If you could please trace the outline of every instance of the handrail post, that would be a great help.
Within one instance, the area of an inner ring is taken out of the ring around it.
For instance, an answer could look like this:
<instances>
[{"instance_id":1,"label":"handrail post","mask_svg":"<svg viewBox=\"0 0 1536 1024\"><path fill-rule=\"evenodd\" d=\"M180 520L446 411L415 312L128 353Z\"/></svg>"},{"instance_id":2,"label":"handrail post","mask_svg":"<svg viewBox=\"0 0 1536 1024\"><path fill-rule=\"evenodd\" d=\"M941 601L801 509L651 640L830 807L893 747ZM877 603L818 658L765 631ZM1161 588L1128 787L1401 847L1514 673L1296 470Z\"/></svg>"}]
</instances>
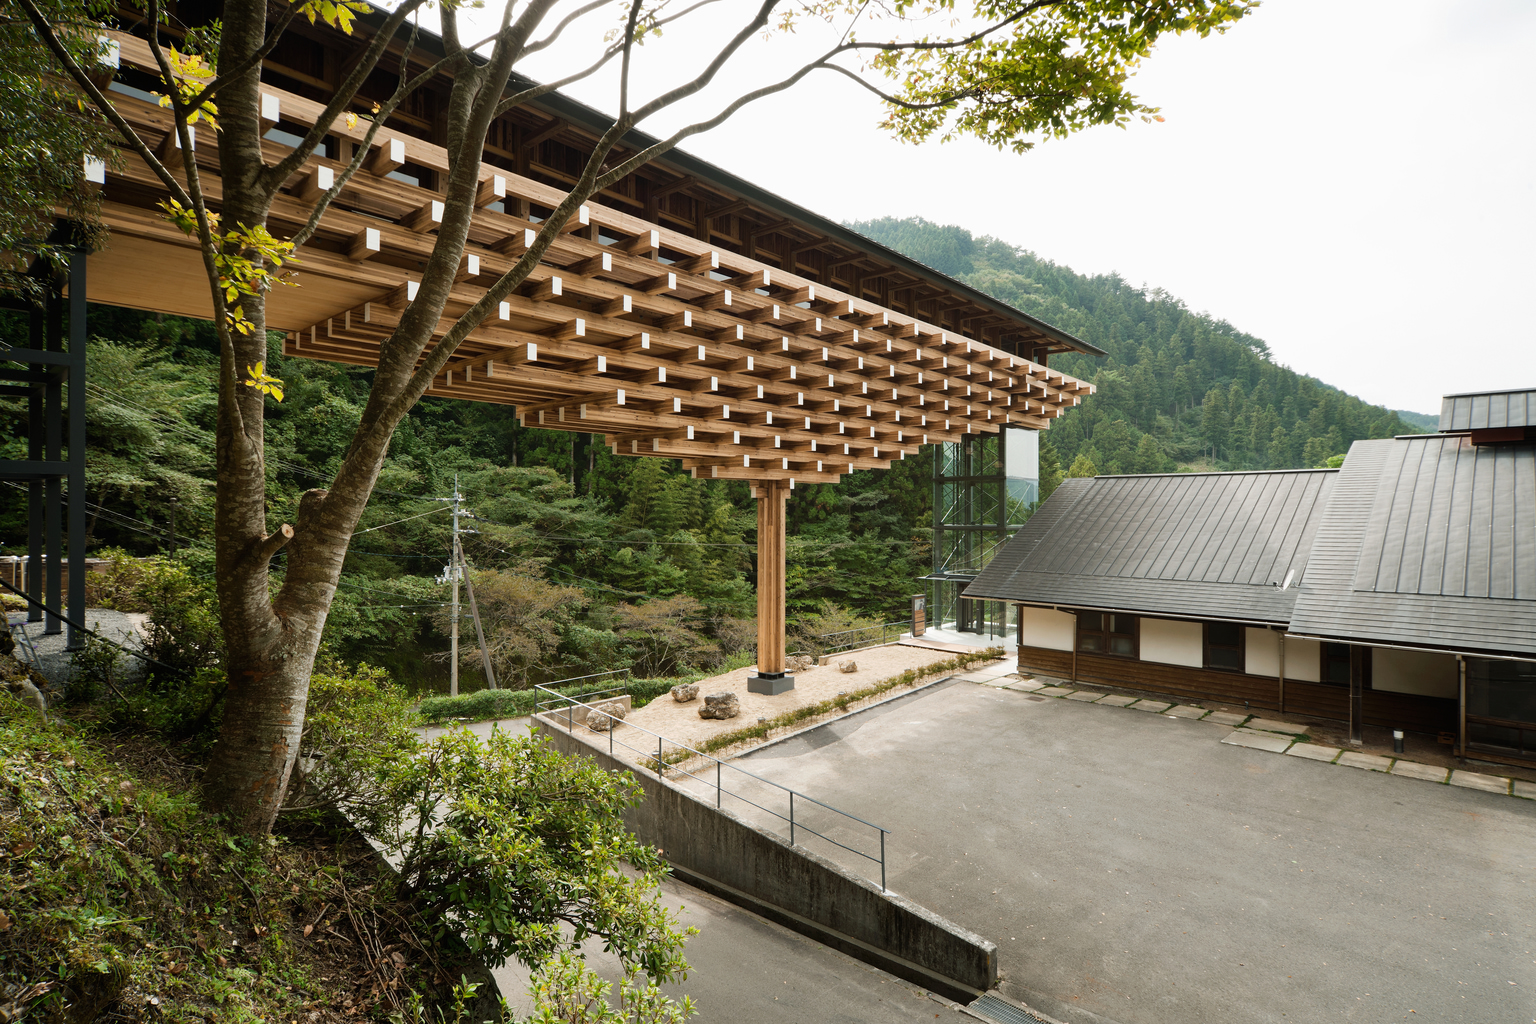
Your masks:
<instances>
[{"instance_id":1,"label":"handrail post","mask_svg":"<svg viewBox=\"0 0 1536 1024\"><path fill-rule=\"evenodd\" d=\"M721 765L720 760L716 758L717 772L717 809L722 809L722 804Z\"/></svg>"},{"instance_id":2,"label":"handrail post","mask_svg":"<svg viewBox=\"0 0 1536 1024\"><path fill-rule=\"evenodd\" d=\"M616 723L612 721L610 715L610 725L608 730L610 739L610 757L614 757L614 735Z\"/></svg>"},{"instance_id":3,"label":"handrail post","mask_svg":"<svg viewBox=\"0 0 1536 1024\"><path fill-rule=\"evenodd\" d=\"M794 797L794 789L789 790L789 810L790 838L791 846L795 845Z\"/></svg>"},{"instance_id":4,"label":"handrail post","mask_svg":"<svg viewBox=\"0 0 1536 1024\"><path fill-rule=\"evenodd\" d=\"M885 837L885 832L882 828L880 831L880 844L881 856L880 860L881 866L881 881L882 891L885 891L887 887L886 876Z\"/></svg>"},{"instance_id":5,"label":"handrail post","mask_svg":"<svg viewBox=\"0 0 1536 1024\"><path fill-rule=\"evenodd\" d=\"M664 777L662 757L662 738L658 733L658 748L656 757L657 763L657 774L659 778Z\"/></svg>"}]
</instances>

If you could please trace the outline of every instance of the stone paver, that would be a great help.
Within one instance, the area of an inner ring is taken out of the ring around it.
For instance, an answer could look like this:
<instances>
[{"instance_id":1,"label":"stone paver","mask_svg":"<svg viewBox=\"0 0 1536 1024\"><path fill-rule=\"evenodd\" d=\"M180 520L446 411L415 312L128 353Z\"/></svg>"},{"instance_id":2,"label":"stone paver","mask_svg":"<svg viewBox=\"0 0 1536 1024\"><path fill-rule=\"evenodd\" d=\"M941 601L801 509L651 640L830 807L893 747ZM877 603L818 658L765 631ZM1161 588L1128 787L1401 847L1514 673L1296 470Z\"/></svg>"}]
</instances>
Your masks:
<instances>
[{"instance_id":1,"label":"stone paver","mask_svg":"<svg viewBox=\"0 0 1536 1024\"><path fill-rule=\"evenodd\" d=\"M1408 761L1398 760L1392 767L1391 774L1440 783L1444 783L1448 772L1447 768Z\"/></svg>"},{"instance_id":2,"label":"stone paver","mask_svg":"<svg viewBox=\"0 0 1536 1024\"><path fill-rule=\"evenodd\" d=\"M1086 702L1094 702L1100 699L1103 695L1099 693L1090 691L1078 691L1078 692L1067 694L1066 699Z\"/></svg>"},{"instance_id":3,"label":"stone paver","mask_svg":"<svg viewBox=\"0 0 1536 1024\"><path fill-rule=\"evenodd\" d=\"M1172 705L1166 702L1162 702L1150 700L1142 700L1130 705L1133 709L1155 713L1161 713L1169 709Z\"/></svg>"},{"instance_id":4,"label":"stone paver","mask_svg":"<svg viewBox=\"0 0 1536 1024\"><path fill-rule=\"evenodd\" d=\"M1178 705L1170 708L1165 713L1172 717L1190 719L1202 719L1207 713L1206 709L1194 706L1184 705Z\"/></svg>"},{"instance_id":5,"label":"stone paver","mask_svg":"<svg viewBox=\"0 0 1536 1024\"><path fill-rule=\"evenodd\" d=\"M1048 686L1040 689L1036 692L1041 695L1058 697L1065 696L1074 692L1073 690L1067 687L1055 686Z\"/></svg>"},{"instance_id":6,"label":"stone paver","mask_svg":"<svg viewBox=\"0 0 1536 1024\"><path fill-rule=\"evenodd\" d=\"M1504 777L1499 777L1457 770L1451 775L1450 785L1479 790L1487 792L1508 794L1509 790L1510 780Z\"/></svg>"},{"instance_id":7,"label":"stone paver","mask_svg":"<svg viewBox=\"0 0 1536 1024\"><path fill-rule=\"evenodd\" d=\"M1307 733L1305 727L1292 723L1261 718L1255 718L1246 723L1245 728L1257 730L1295 735L1301 735Z\"/></svg>"},{"instance_id":8,"label":"stone paver","mask_svg":"<svg viewBox=\"0 0 1536 1024\"><path fill-rule=\"evenodd\" d=\"M1010 689L1022 692L1033 692L1038 691L1044 688L1046 684L1040 682L1037 680L1030 679L1026 680L1016 680L1000 681L1000 685Z\"/></svg>"},{"instance_id":9,"label":"stone paver","mask_svg":"<svg viewBox=\"0 0 1536 1024\"><path fill-rule=\"evenodd\" d=\"M1277 753L1283 753L1292 742L1291 737L1269 733L1252 732L1244 729L1238 729L1222 739L1222 743Z\"/></svg>"},{"instance_id":10,"label":"stone paver","mask_svg":"<svg viewBox=\"0 0 1536 1024\"><path fill-rule=\"evenodd\" d=\"M1536 800L1536 783L1519 780L1515 780L1513 784L1513 795L1519 797Z\"/></svg>"},{"instance_id":11,"label":"stone paver","mask_svg":"<svg viewBox=\"0 0 1536 1024\"><path fill-rule=\"evenodd\" d=\"M1102 705L1106 705L1118 707L1124 707L1134 702L1136 698L1130 696L1118 694L1109 694L1100 699L1098 703Z\"/></svg>"},{"instance_id":12,"label":"stone paver","mask_svg":"<svg viewBox=\"0 0 1536 1024\"><path fill-rule=\"evenodd\" d=\"M1249 716L1245 714L1222 712L1213 712L1203 720L1207 722L1235 727L1241 726Z\"/></svg>"},{"instance_id":13,"label":"stone paver","mask_svg":"<svg viewBox=\"0 0 1536 1024\"><path fill-rule=\"evenodd\" d=\"M1337 763L1368 770L1384 772L1388 771L1391 765L1391 758L1368 754L1357 751L1345 751L1339 758Z\"/></svg>"},{"instance_id":14,"label":"stone paver","mask_svg":"<svg viewBox=\"0 0 1536 1024\"><path fill-rule=\"evenodd\" d=\"M1297 743L1286 752L1290 755L1325 762L1331 762L1340 755L1341 748L1309 743Z\"/></svg>"}]
</instances>

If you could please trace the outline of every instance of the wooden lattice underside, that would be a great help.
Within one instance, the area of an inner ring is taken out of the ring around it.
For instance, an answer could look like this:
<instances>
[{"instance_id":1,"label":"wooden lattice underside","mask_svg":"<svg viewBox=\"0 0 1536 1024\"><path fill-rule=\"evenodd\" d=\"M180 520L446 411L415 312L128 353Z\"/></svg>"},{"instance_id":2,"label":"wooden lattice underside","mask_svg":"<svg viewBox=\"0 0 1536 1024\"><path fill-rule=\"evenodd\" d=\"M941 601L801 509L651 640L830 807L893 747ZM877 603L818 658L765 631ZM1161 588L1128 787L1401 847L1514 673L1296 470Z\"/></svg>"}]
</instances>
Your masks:
<instances>
[{"instance_id":1,"label":"wooden lattice underside","mask_svg":"<svg viewBox=\"0 0 1536 1024\"><path fill-rule=\"evenodd\" d=\"M602 434L617 453L678 459L698 477L832 482L853 469L883 468L926 445L1013 425L1043 429L1093 386L996 348L622 212L591 204L569 223L524 285L462 343L428 395L515 405L524 425ZM419 139L381 133L369 161L340 195L302 255L295 288L277 288L269 300L269 324L286 331L285 354L365 366L377 365L379 348L398 324L433 245L441 198L426 189L386 176L407 163L446 171L446 152ZM207 316L206 284L196 288L196 250L152 208L165 191L141 160L125 152L125 169L108 176L103 207L116 247L93 258L92 300ZM564 196L555 188L484 165L477 212L459 277L438 336L525 252L539 226L532 217L503 212L553 208ZM296 230L343 161L316 157L290 181L271 211L272 231ZM153 104L119 95L120 108L140 132L176 159L169 115ZM264 86L264 118L307 127L322 111L314 101ZM216 138L200 132L196 154L209 204L221 201ZM120 35L124 62L150 66L144 42ZM345 159L368 126L332 126ZM273 161L289 150L269 141Z\"/></svg>"}]
</instances>

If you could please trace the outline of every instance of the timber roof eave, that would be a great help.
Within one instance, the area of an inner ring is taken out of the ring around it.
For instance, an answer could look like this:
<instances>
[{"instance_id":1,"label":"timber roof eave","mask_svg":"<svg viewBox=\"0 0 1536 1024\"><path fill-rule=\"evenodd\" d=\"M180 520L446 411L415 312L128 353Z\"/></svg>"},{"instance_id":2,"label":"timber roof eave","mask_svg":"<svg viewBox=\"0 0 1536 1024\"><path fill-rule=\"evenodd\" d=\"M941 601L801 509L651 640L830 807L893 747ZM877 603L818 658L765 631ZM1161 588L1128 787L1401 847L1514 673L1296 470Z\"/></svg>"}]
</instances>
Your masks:
<instances>
[{"instance_id":1,"label":"timber roof eave","mask_svg":"<svg viewBox=\"0 0 1536 1024\"><path fill-rule=\"evenodd\" d=\"M698 179L832 241L890 264L894 269L960 297L1072 351L1102 357L1108 353L1018 309L881 244L678 148L653 162L667 167L679 175ZM532 104L580 129L600 136L612 123L611 117L558 91L539 98ZM637 151L661 141L635 128L621 140L620 146ZM421 28L414 46L441 55L441 37ZM357 19L379 29L387 14L375 8ZM521 89L538 83L514 72L507 88ZM397 34L404 39L410 32L403 26Z\"/></svg>"}]
</instances>

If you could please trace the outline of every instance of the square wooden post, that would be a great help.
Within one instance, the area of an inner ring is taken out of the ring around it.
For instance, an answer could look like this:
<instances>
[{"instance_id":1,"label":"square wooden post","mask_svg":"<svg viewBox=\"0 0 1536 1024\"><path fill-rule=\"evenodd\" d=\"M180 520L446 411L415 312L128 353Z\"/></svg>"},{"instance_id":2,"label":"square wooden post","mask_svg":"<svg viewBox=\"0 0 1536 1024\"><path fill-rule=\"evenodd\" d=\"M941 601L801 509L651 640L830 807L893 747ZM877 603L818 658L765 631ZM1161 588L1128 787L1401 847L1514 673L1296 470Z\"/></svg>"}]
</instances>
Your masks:
<instances>
[{"instance_id":1,"label":"square wooden post","mask_svg":"<svg viewBox=\"0 0 1536 1024\"><path fill-rule=\"evenodd\" d=\"M758 672L748 679L748 692L768 694L784 693L794 687L794 677L785 672L786 637L785 632L785 516L789 485L786 481L771 480L756 483L752 491L758 503L757 615L758 619Z\"/></svg>"}]
</instances>

